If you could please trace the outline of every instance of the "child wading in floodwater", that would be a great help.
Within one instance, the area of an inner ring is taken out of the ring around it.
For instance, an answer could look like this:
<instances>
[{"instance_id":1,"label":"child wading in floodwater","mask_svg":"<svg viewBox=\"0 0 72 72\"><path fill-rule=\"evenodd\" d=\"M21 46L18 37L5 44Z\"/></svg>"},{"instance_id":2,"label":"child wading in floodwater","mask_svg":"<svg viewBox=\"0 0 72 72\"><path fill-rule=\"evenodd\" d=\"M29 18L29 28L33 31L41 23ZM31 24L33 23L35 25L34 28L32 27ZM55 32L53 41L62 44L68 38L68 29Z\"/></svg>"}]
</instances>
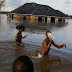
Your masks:
<instances>
[{"instance_id":1,"label":"child wading in floodwater","mask_svg":"<svg viewBox=\"0 0 72 72\"><path fill-rule=\"evenodd\" d=\"M16 26L16 30L17 28L19 30L15 37L15 43L19 45L23 46L25 45L21 43L22 38L26 38L21 36L23 35L21 34L23 30L24 32L25 28L22 24L21 26Z\"/></svg>"},{"instance_id":2,"label":"child wading in floodwater","mask_svg":"<svg viewBox=\"0 0 72 72\"><path fill-rule=\"evenodd\" d=\"M67 46L65 44L59 45L56 44L52 39L53 36L52 35L50 31L46 31L46 38L42 43L42 50L41 54L38 54L39 58L40 57L47 55L48 55L48 53L50 50L51 44L52 44L56 47L60 49L60 48L65 47Z\"/></svg>"}]
</instances>

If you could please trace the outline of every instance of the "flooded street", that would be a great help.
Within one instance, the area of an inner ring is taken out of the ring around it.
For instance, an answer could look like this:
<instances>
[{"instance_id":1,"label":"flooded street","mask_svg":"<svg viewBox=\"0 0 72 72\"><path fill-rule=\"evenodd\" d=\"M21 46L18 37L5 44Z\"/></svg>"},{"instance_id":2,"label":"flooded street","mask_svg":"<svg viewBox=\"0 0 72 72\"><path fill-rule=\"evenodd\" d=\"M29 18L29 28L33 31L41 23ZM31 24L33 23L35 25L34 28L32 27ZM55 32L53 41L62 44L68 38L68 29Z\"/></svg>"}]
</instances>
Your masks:
<instances>
[{"instance_id":1,"label":"flooded street","mask_svg":"<svg viewBox=\"0 0 72 72\"><path fill-rule=\"evenodd\" d=\"M7 19L7 15L0 15L0 72L12 72L12 65L15 59L20 56L22 55L26 55L30 57L30 58L33 62L34 66L34 72L72 72L72 20L66 20L66 23L52 24L54 23L48 24L43 22L31 21L31 22L27 20L26 21L24 20L17 20ZM33 56L37 56L37 54L41 52L41 48L42 42L45 38L45 32L48 30L50 30L52 33L54 37L53 41L54 40L58 45L60 45L64 43L68 46L65 48L59 49L55 48L52 44L51 49L48 56L46 56L40 59L35 59L31 57ZM15 36L18 31L16 28L17 25L21 25L21 24L25 26L25 32L22 33L22 37L23 36L27 34L28 34L28 37L22 40L22 43L26 44L25 45L25 47L19 46L14 43Z\"/></svg>"}]
</instances>

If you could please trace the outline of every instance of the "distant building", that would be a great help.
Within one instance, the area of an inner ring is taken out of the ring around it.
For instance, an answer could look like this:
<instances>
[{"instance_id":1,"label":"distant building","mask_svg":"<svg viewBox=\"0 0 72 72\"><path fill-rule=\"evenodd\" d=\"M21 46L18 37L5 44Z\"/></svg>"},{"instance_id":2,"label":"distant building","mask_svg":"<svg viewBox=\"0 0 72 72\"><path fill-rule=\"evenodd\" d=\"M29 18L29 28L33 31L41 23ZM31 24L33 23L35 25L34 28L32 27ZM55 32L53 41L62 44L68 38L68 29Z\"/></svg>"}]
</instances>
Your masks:
<instances>
[{"instance_id":1,"label":"distant building","mask_svg":"<svg viewBox=\"0 0 72 72\"><path fill-rule=\"evenodd\" d=\"M58 23L59 20L60 22L63 21L61 22L65 21L66 17L67 18L69 17L63 13L62 12L58 10L54 10L54 9L46 5L43 5L35 3L27 3L14 10L9 13L12 15L12 18L24 19L35 20L49 22L47 23L53 22Z\"/></svg>"}]
</instances>

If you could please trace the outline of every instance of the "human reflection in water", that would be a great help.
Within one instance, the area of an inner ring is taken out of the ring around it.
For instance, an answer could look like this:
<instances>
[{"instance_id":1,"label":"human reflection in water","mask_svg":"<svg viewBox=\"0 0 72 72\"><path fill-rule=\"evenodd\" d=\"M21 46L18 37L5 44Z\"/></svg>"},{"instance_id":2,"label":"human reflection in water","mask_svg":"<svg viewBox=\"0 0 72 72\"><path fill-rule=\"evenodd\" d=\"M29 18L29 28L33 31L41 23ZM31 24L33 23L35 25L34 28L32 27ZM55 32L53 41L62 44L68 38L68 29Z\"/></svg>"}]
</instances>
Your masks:
<instances>
[{"instance_id":1,"label":"human reflection in water","mask_svg":"<svg viewBox=\"0 0 72 72\"><path fill-rule=\"evenodd\" d=\"M52 72L50 71L56 72L52 70L56 69L55 68L61 65L61 59L59 58L53 58L55 59L48 57L50 56L45 56L47 57L43 57L41 60L40 65L40 69L41 71L39 72Z\"/></svg>"}]
</instances>

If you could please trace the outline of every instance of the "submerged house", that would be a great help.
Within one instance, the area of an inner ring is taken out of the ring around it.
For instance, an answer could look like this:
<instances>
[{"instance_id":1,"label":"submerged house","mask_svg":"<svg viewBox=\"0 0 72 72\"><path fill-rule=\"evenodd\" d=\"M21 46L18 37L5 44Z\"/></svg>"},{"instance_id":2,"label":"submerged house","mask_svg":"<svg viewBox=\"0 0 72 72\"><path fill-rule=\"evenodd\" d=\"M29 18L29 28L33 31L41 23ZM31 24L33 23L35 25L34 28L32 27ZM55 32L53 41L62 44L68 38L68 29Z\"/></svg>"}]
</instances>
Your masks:
<instances>
[{"instance_id":1,"label":"submerged house","mask_svg":"<svg viewBox=\"0 0 72 72\"><path fill-rule=\"evenodd\" d=\"M58 10L56 10L46 5L43 5L35 3L27 3L14 10L10 12L11 17L14 18L24 19L35 20L49 22L47 23L53 22L58 23L58 21L63 21L61 22L65 21L66 17L67 18L69 17L60 11Z\"/></svg>"}]
</instances>

